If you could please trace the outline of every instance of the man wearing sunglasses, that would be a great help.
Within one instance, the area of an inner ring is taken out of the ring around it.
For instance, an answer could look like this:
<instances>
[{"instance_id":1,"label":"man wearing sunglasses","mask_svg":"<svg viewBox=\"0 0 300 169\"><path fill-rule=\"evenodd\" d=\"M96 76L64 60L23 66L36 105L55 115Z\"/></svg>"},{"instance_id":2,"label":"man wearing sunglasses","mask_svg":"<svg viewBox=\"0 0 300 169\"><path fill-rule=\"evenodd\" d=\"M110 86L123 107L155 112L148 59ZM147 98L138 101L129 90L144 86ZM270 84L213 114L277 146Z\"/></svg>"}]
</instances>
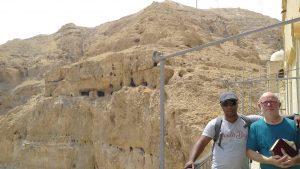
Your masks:
<instances>
[{"instance_id":1,"label":"man wearing sunglasses","mask_svg":"<svg viewBox=\"0 0 300 169\"><path fill-rule=\"evenodd\" d=\"M185 169L191 168L194 169L195 167L194 163L198 156L202 153L204 149L211 140L214 139L213 153L212 158L212 169L249 169L249 161L245 153L246 149L246 143L248 134L248 130L247 121L254 122L262 118L262 116L256 115L248 115L246 118L249 120L244 120L245 116L242 116L237 113L238 107L238 97L232 92L225 92L219 97L220 105L224 113L224 117L218 117L210 121L206 126L202 134L194 146L190 155L189 161L185 165ZM295 118L295 121L299 120L299 116L289 116L289 118ZM219 123L218 120L222 119L220 127L219 125L219 130L216 130ZM217 138L214 136L218 136Z\"/></svg>"},{"instance_id":2,"label":"man wearing sunglasses","mask_svg":"<svg viewBox=\"0 0 300 169\"><path fill-rule=\"evenodd\" d=\"M225 92L219 97L220 105L224 113L219 131L220 133L218 139L214 141L212 160L212 169L249 169L249 161L247 157L245 152L246 148L246 144L248 132L248 127L245 127L246 123L242 118L237 112L238 108L238 97L232 92ZM219 118L215 118L208 123L205 128L202 134L193 148L189 160L185 165L185 169L190 168L195 169L194 163L198 156L202 153L204 149L211 140L214 139L217 132L215 127ZM257 120L262 117L257 115L252 115L249 118L252 122Z\"/></svg>"},{"instance_id":3,"label":"man wearing sunglasses","mask_svg":"<svg viewBox=\"0 0 300 169\"><path fill-rule=\"evenodd\" d=\"M277 139L284 139L295 142L296 148L297 153L300 145L300 135L298 131L297 127L293 121L289 119L280 116L279 111L281 104L278 98L275 94L270 92L266 92L260 97L258 105L264 117L264 118L259 120L252 124L249 130L249 134L247 142L247 154L249 158L254 160L260 162L261 169L275 169L279 168L300 169L300 165L295 165L300 162L300 156L299 154L294 157L292 157L287 154L282 149L282 156L278 155L273 155L270 149Z\"/></svg>"}]
</instances>

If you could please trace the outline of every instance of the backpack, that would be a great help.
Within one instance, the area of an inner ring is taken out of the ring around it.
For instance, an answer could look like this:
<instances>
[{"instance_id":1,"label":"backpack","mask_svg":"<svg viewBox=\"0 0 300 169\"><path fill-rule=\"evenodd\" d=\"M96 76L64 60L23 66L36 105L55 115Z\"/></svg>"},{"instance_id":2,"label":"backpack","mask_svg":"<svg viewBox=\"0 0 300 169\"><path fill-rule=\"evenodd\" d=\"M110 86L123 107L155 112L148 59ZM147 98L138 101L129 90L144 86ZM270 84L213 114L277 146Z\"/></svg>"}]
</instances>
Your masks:
<instances>
[{"instance_id":1,"label":"backpack","mask_svg":"<svg viewBox=\"0 0 300 169\"><path fill-rule=\"evenodd\" d=\"M218 146L220 146L221 148L222 134L220 138L220 132L221 126L224 116L218 116L215 124L215 135L213 139L214 142L212 148L212 152L213 150L215 145L218 140ZM245 123L246 124L242 127L246 128L250 126L251 125L251 121L250 118L246 117L248 116L243 115L239 115L240 118L241 116L241 118Z\"/></svg>"}]
</instances>

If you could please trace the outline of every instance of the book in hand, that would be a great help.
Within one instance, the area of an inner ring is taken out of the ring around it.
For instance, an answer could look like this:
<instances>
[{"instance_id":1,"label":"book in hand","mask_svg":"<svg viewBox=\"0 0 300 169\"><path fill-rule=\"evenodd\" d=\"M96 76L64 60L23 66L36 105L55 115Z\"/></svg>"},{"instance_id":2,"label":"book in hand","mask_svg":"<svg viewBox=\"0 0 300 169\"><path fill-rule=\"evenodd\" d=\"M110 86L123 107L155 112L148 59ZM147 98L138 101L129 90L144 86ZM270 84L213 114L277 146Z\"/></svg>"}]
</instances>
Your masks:
<instances>
[{"instance_id":1,"label":"book in hand","mask_svg":"<svg viewBox=\"0 0 300 169\"><path fill-rule=\"evenodd\" d=\"M284 139L279 139L275 141L275 142L270 149L270 151L274 154L272 155L276 155L283 156L283 154L281 150L282 148L290 157L294 157L298 154L298 150L297 152L295 144L293 141L289 141Z\"/></svg>"}]
</instances>

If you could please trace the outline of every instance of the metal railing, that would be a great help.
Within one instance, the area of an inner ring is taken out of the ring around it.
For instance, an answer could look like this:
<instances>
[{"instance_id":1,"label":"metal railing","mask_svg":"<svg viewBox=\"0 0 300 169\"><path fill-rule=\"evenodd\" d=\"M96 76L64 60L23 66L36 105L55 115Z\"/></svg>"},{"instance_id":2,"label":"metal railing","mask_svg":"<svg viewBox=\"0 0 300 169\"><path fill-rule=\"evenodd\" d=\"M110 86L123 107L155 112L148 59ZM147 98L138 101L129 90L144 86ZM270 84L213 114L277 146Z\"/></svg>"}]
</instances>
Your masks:
<instances>
[{"instance_id":1,"label":"metal railing","mask_svg":"<svg viewBox=\"0 0 300 169\"><path fill-rule=\"evenodd\" d=\"M271 25L253 30L248 31L243 33L231 36L205 44L196 46L185 50L169 54L165 54L161 52L155 51L153 53L153 60L160 63L160 147L160 153L159 157L160 163L160 169L164 169L165 167L165 159L164 150L165 145L164 137L165 133L164 129L164 117L165 111L164 94L164 87L165 83L164 79L165 79L164 75L165 65L166 60L170 58L183 55L190 52L203 49L212 46L221 44L227 41L238 39L247 35L263 31L269 29L284 25L289 24L300 21L300 17L297 18L281 22Z\"/></svg>"},{"instance_id":2,"label":"metal railing","mask_svg":"<svg viewBox=\"0 0 300 169\"><path fill-rule=\"evenodd\" d=\"M195 162L195 169L211 169L212 163L212 153L211 153L206 156ZM249 168L252 169L257 169L259 168L255 164L253 165L252 166L253 162L254 161L249 161ZM190 167L189 169L191 169Z\"/></svg>"},{"instance_id":3,"label":"metal railing","mask_svg":"<svg viewBox=\"0 0 300 169\"><path fill-rule=\"evenodd\" d=\"M290 77L278 77L278 74L270 74L264 77L259 77L246 79L238 80L231 81L227 79L224 83L227 88L227 90L231 90L236 92L236 94L240 96L239 97L241 102L241 113L244 114L255 114L260 111L255 109L258 107L256 105L260 96L265 92L268 91L275 93L277 93L279 98L280 99L282 104L280 109L282 114L287 114L294 113L289 111L289 108L287 104L286 106L285 100L289 98L288 86L286 85L288 84L296 80L296 81L300 79L300 76ZM284 74L287 74L292 71L299 71L299 69L291 69L293 70L288 70L284 71Z\"/></svg>"},{"instance_id":4,"label":"metal railing","mask_svg":"<svg viewBox=\"0 0 300 169\"><path fill-rule=\"evenodd\" d=\"M198 160L194 163L195 167L195 169L211 169L212 161L212 153L209 153L209 154L199 160ZM187 168L190 169L192 168Z\"/></svg>"},{"instance_id":5,"label":"metal railing","mask_svg":"<svg viewBox=\"0 0 300 169\"><path fill-rule=\"evenodd\" d=\"M196 163L195 169L211 169L212 161L212 154L210 153L209 155L201 159L200 159L198 163Z\"/></svg>"}]
</instances>

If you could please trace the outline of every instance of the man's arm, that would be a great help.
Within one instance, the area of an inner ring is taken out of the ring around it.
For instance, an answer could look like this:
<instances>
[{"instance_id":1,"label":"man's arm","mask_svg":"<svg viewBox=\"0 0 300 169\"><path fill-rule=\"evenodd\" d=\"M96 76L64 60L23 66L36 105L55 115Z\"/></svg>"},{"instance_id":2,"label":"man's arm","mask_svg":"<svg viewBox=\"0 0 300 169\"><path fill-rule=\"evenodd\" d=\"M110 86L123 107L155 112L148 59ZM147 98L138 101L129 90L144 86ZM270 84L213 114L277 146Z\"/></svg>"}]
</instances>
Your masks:
<instances>
[{"instance_id":1,"label":"man's arm","mask_svg":"<svg viewBox=\"0 0 300 169\"><path fill-rule=\"evenodd\" d=\"M292 120L294 120L295 123L298 129L300 129L300 115L296 113L289 115L285 115L282 117L288 118ZM247 117L250 119L251 123L252 123L260 119L261 118L263 117L259 115L248 115Z\"/></svg>"},{"instance_id":2,"label":"man's arm","mask_svg":"<svg viewBox=\"0 0 300 169\"><path fill-rule=\"evenodd\" d=\"M250 119L251 123L253 123L258 120L264 117L260 116L262 115L248 115L246 116Z\"/></svg>"},{"instance_id":3,"label":"man's arm","mask_svg":"<svg viewBox=\"0 0 300 169\"><path fill-rule=\"evenodd\" d=\"M299 126L300 122L300 118L299 114L295 113L294 114L288 115L283 116L283 117L288 118L292 120L294 120L295 123L298 129L300 129L300 124Z\"/></svg>"},{"instance_id":4,"label":"man's arm","mask_svg":"<svg viewBox=\"0 0 300 169\"><path fill-rule=\"evenodd\" d=\"M292 120L294 120L295 117L300 115L296 114L288 114L290 115L285 115L282 117L288 118Z\"/></svg>"},{"instance_id":5,"label":"man's arm","mask_svg":"<svg viewBox=\"0 0 300 169\"><path fill-rule=\"evenodd\" d=\"M248 149L247 148L246 153L249 159L251 159L260 163L272 164L270 163L272 163L270 159L269 158L262 155L257 152L250 149Z\"/></svg>"},{"instance_id":6,"label":"man's arm","mask_svg":"<svg viewBox=\"0 0 300 169\"><path fill-rule=\"evenodd\" d=\"M207 136L201 135L200 137L194 146L190 155L189 160L185 165L184 169L190 168L194 169L194 163L195 161L198 157L203 151L204 149L207 145L207 144L213 139Z\"/></svg>"}]
</instances>

